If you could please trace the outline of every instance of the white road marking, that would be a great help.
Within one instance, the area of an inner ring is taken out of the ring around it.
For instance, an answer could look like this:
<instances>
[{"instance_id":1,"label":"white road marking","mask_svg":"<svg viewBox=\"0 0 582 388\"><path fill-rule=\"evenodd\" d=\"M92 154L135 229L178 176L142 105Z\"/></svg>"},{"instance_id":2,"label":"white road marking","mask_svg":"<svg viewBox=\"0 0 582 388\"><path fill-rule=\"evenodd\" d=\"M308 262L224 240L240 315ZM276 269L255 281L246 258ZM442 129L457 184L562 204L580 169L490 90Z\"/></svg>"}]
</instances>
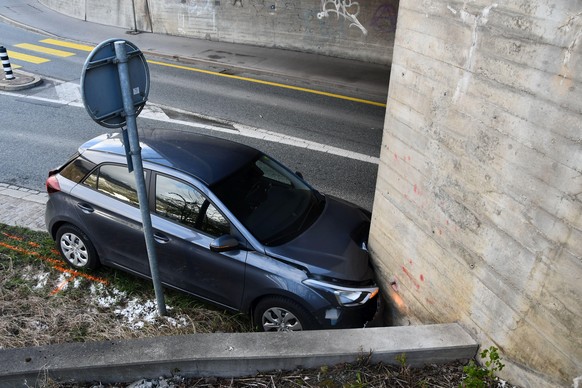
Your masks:
<instances>
[{"instance_id":1,"label":"white road marking","mask_svg":"<svg viewBox=\"0 0 582 388\"><path fill-rule=\"evenodd\" d=\"M147 103L140 114L141 118L168 123L173 123L186 126L235 135L279 143L320 152L374 164L379 164L379 158L372 156L295 137L274 132L259 128L236 123L232 123L222 120L201 116L200 117L230 125L235 129L224 127L173 119L169 118L163 110L164 107L151 103ZM76 107L84 108L81 96L79 85L69 82L55 85L55 89L59 99L54 99L37 96L31 96L19 93L0 91L0 95L13 96L20 98ZM173 108L167 108L177 112L197 116L191 112L181 110Z\"/></svg>"},{"instance_id":2,"label":"white road marking","mask_svg":"<svg viewBox=\"0 0 582 388\"><path fill-rule=\"evenodd\" d=\"M81 101L81 94L79 85L71 82L68 82L55 85L55 90L60 101L63 101L68 103Z\"/></svg>"}]
</instances>

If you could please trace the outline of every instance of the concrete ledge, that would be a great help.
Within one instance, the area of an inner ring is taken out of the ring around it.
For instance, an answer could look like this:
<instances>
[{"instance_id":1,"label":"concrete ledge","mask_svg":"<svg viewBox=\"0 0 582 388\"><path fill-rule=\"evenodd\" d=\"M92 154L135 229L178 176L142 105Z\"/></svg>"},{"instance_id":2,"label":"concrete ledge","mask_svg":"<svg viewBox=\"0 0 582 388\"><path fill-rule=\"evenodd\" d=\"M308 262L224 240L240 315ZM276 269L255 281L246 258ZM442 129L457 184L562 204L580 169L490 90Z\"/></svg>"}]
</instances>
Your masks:
<instances>
[{"instance_id":1,"label":"concrete ledge","mask_svg":"<svg viewBox=\"0 0 582 388\"><path fill-rule=\"evenodd\" d=\"M143 378L169 377L176 374L185 377L202 377L209 376L224 377L247 376L267 371L317 367L355 361L359 356L372 354L371 361L398 364L396 357L404 353L408 364L414 366L470 359L475 356L479 345L459 324L440 324L434 325L283 333L202 334L129 340L86 343L75 343L0 351L0 387L22 386L25 382L30 385L38 378L47 376L56 381L92 382L97 381L104 383L134 381Z\"/></svg>"}]
</instances>

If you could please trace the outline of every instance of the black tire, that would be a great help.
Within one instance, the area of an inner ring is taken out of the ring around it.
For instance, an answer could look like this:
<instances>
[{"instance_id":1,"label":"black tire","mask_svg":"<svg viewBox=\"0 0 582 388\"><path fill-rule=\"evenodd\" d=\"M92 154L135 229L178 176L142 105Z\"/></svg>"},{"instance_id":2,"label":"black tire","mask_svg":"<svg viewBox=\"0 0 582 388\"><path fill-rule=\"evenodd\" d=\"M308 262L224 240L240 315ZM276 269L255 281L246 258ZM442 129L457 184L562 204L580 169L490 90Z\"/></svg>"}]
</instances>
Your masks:
<instances>
[{"instance_id":1,"label":"black tire","mask_svg":"<svg viewBox=\"0 0 582 388\"><path fill-rule=\"evenodd\" d=\"M78 269L93 269L99 266L98 256L94 246L86 234L76 227L69 224L65 224L58 229L56 236L56 245L59 252L66 262L72 267Z\"/></svg>"},{"instance_id":2,"label":"black tire","mask_svg":"<svg viewBox=\"0 0 582 388\"><path fill-rule=\"evenodd\" d=\"M259 301L254 310L253 321L259 331L291 331L312 330L316 328L312 315L303 307L298 303L285 297L279 296L266 297Z\"/></svg>"}]
</instances>

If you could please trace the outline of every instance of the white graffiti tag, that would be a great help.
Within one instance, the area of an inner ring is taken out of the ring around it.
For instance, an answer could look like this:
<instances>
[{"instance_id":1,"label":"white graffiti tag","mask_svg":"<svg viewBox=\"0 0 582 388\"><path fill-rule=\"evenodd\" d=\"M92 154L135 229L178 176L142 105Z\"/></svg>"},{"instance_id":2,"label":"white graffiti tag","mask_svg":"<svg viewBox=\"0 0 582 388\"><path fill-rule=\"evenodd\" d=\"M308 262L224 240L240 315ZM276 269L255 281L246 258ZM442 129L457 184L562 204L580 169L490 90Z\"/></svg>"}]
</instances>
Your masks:
<instances>
[{"instance_id":1,"label":"white graffiti tag","mask_svg":"<svg viewBox=\"0 0 582 388\"><path fill-rule=\"evenodd\" d=\"M355 26L359 28L365 36L367 35L367 31L359 21L357 18L360 11L360 7L358 2L352 2L352 0L321 0L322 4L322 11L317 14L318 19L322 19L325 17L329 17L329 13L336 13L338 20L339 16L343 16L347 20L351 22L350 27Z\"/></svg>"}]
</instances>

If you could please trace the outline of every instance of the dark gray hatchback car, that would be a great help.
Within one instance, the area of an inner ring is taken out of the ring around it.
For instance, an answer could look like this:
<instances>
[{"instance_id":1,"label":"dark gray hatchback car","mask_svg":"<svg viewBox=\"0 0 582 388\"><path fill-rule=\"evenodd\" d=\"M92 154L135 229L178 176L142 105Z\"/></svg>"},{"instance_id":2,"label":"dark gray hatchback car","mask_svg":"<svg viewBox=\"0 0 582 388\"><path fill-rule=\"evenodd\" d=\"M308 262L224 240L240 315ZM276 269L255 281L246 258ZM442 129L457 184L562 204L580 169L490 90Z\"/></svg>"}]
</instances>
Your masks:
<instances>
[{"instance_id":1,"label":"dark gray hatchback car","mask_svg":"<svg viewBox=\"0 0 582 388\"><path fill-rule=\"evenodd\" d=\"M378 292L366 245L371 215L355 205L321 194L308 185L300 176L256 149L222 139L176 130L143 130L139 133L160 274L163 284L226 308L250 314L256 326L263 330L303 330L325 328L361 327L375 314L378 300ZM148 279L150 273L134 177L128 170L121 133L101 135L82 145L74 156L62 166L50 172L46 183L49 199L46 208L46 225L64 259L75 268L94 268L100 264L118 268Z\"/></svg>"}]
</instances>

